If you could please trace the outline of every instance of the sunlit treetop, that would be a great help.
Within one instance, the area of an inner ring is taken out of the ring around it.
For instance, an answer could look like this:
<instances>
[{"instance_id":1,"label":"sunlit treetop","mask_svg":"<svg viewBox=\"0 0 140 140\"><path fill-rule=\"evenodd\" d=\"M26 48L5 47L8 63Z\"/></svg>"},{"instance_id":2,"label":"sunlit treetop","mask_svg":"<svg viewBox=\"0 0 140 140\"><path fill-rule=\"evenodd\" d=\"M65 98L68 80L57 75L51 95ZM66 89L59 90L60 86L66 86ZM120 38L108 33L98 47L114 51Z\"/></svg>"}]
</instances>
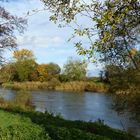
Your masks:
<instances>
[{"instance_id":1,"label":"sunlit treetop","mask_svg":"<svg viewBox=\"0 0 140 140\"><path fill-rule=\"evenodd\" d=\"M17 61L28 60L34 60L35 58L33 52L30 50L24 49L20 49L22 50L17 50L13 52L13 59L14 57Z\"/></svg>"}]
</instances>

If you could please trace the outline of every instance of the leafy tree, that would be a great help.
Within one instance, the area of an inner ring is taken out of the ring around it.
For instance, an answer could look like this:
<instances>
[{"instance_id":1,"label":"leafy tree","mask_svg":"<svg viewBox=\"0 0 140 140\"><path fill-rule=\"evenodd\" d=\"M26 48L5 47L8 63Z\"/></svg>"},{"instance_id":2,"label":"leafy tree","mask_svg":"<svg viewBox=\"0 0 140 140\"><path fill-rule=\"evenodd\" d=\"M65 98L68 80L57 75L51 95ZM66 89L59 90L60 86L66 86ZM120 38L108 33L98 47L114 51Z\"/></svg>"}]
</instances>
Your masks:
<instances>
[{"instance_id":1,"label":"leafy tree","mask_svg":"<svg viewBox=\"0 0 140 140\"><path fill-rule=\"evenodd\" d=\"M48 74L52 75L56 75L60 74L61 70L60 66L57 64L53 63L49 63L49 65L48 63L46 69Z\"/></svg>"},{"instance_id":2,"label":"leafy tree","mask_svg":"<svg viewBox=\"0 0 140 140\"><path fill-rule=\"evenodd\" d=\"M15 63L16 69L18 76L18 80L21 81L29 81L35 79L37 78L31 77L32 76L36 76L34 75L33 74L37 66L37 63L35 62L35 58L32 51L30 50L24 49L20 49L22 50L18 50L14 51L13 55L13 59L14 57L16 61Z\"/></svg>"},{"instance_id":3,"label":"leafy tree","mask_svg":"<svg viewBox=\"0 0 140 140\"><path fill-rule=\"evenodd\" d=\"M34 55L32 51L27 49L20 49L22 50L18 50L14 51L13 55L13 59L14 57L16 61L30 60L35 60L35 59Z\"/></svg>"},{"instance_id":4,"label":"leafy tree","mask_svg":"<svg viewBox=\"0 0 140 140\"><path fill-rule=\"evenodd\" d=\"M46 81L48 75L46 69L48 65L46 64L41 64L37 66L38 78L38 80L42 82L42 81Z\"/></svg>"},{"instance_id":5,"label":"leafy tree","mask_svg":"<svg viewBox=\"0 0 140 140\"><path fill-rule=\"evenodd\" d=\"M18 80L21 81L30 81L34 79L35 78L31 76L35 76L33 75L35 68L36 70L37 64L34 60L23 60L21 61L17 61L16 64L16 68L18 76Z\"/></svg>"},{"instance_id":6,"label":"leafy tree","mask_svg":"<svg viewBox=\"0 0 140 140\"><path fill-rule=\"evenodd\" d=\"M109 1L110 0L106 1L102 7L98 6L98 7L102 8L101 12L97 13L95 18L97 23L98 32L99 36L100 36L98 41L96 41L97 51L101 52L103 55L103 60L109 62L113 63L117 63L119 65L126 67L127 65L127 60L129 59L133 64L133 68L138 68L135 60L132 54L131 55L131 50L135 48L139 41L139 27L140 9L139 11L140 6L140 2L137 0L121 0Z\"/></svg>"},{"instance_id":7,"label":"leafy tree","mask_svg":"<svg viewBox=\"0 0 140 140\"><path fill-rule=\"evenodd\" d=\"M104 72L102 71L100 71L99 75L101 83L102 82L104 81Z\"/></svg>"},{"instance_id":8,"label":"leafy tree","mask_svg":"<svg viewBox=\"0 0 140 140\"><path fill-rule=\"evenodd\" d=\"M68 82L69 80L69 79L68 75L64 74L60 74L59 77L59 81L62 82Z\"/></svg>"},{"instance_id":9,"label":"leafy tree","mask_svg":"<svg viewBox=\"0 0 140 140\"><path fill-rule=\"evenodd\" d=\"M2 54L4 50L9 49L7 50L11 49L16 48L17 44L16 45L16 40L15 31L17 31L21 33L23 32L24 28L27 23L23 18L18 18L20 17L14 16L12 15L8 12L2 7L0 5L0 60L2 63L3 59Z\"/></svg>"},{"instance_id":10,"label":"leafy tree","mask_svg":"<svg viewBox=\"0 0 140 140\"><path fill-rule=\"evenodd\" d=\"M134 59L130 52L139 42L139 32L140 28L139 24L140 20L140 0L106 0L103 2L94 1L86 2L82 0L70 1L60 0L43 0L46 6L51 10L52 14L50 18L52 21L60 23L65 23L70 24L74 19L74 23L76 23L76 26L74 26L74 33L73 37L79 35L77 36L82 36L86 37L89 41L88 46L82 46L82 39L75 45L79 54L85 55L89 58L99 59L99 55L95 55L99 53L101 60L111 63L116 63L117 65L126 66L128 57L132 62L134 68L138 68L137 64ZM84 25L76 20L80 15L92 24ZM70 5L71 1L72 2L71 7Z\"/></svg>"},{"instance_id":11,"label":"leafy tree","mask_svg":"<svg viewBox=\"0 0 140 140\"><path fill-rule=\"evenodd\" d=\"M105 75L104 79L108 79L109 82L110 80L111 88L115 91L120 91L118 90L124 91L128 90L129 92L133 89L134 89L133 94L135 94L135 91L139 89L140 77L140 69L134 69L133 66L132 61L128 61L128 66L124 68L119 66L114 63L115 64L106 65L105 68L104 73L107 73L107 75ZM140 66L140 55L139 51L137 51L134 56L133 55L135 61L136 61L138 66Z\"/></svg>"},{"instance_id":12,"label":"leafy tree","mask_svg":"<svg viewBox=\"0 0 140 140\"><path fill-rule=\"evenodd\" d=\"M54 63L51 63L47 64L46 70L48 75L47 78L47 80L50 80L54 78L58 78L59 75L61 71L61 69L59 65Z\"/></svg>"},{"instance_id":13,"label":"leafy tree","mask_svg":"<svg viewBox=\"0 0 140 140\"><path fill-rule=\"evenodd\" d=\"M106 65L105 69L105 73L108 73L107 77L104 78L107 78L109 80L110 84L110 92L116 93L117 94L116 99L118 100L115 100L116 106L114 107L116 107L118 111L122 111L123 109L127 109L132 112L134 112L134 114L138 120L140 117L140 111L139 113L140 107L140 71L139 69L134 69L133 66L132 61L129 61L129 64L126 65L128 65L127 68L124 68L114 64L110 65ZM136 61L138 66L140 66L140 54L138 50L133 57L134 57L135 61Z\"/></svg>"},{"instance_id":14,"label":"leafy tree","mask_svg":"<svg viewBox=\"0 0 140 140\"><path fill-rule=\"evenodd\" d=\"M38 81L39 77L39 74L37 70L38 64L36 62L34 68L33 66L33 71L31 73L29 77L30 81Z\"/></svg>"},{"instance_id":15,"label":"leafy tree","mask_svg":"<svg viewBox=\"0 0 140 140\"><path fill-rule=\"evenodd\" d=\"M66 75L67 75L68 79L71 80L82 80L86 77L86 73L87 63L84 61L79 60L75 60L71 58L70 58L66 64L64 66L64 70L63 74Z\"/></svg>"},{"instance_id":16,"label":"leafy tree","mask_svg":"<svg viewBox=\"0 0 140 140\"><path fill-rule=\"evenodd\" d=\"M11 63L13 62L6 64L1 67L0 72L0 82L7 82L15 80L17 80L17 71L16 70L15 63Z\"/></svg>"},{"instance_id":17,"label":"leafy tree","mask_svg":"<svg viewBox=\"0 0 140 140\"><path fill-rule=\"evenodd\" d=\"M60 73L61 69L62 68L58 67L60 66L54 63L50 63L48 64L44 64L38 65L37 70L39 74L39 81L44 81L51 80L53 78L57 78Z\"/></svg>"}]
</instances>

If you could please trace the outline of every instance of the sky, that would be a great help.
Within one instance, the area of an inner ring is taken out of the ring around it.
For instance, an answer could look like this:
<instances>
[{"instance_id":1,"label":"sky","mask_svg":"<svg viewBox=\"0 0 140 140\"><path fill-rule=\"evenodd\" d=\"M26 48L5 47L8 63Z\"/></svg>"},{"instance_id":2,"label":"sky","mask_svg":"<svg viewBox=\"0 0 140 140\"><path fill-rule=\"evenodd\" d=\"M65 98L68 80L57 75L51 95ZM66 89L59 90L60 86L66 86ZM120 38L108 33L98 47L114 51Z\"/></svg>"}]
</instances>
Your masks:
<instances>
[{"instance_id":1,"label":"sky","mask_svg":"<svg viewBox=\"0 0 140 140\"><path fill-rule=\"evenodd\" d=\"M76 41L77 40L69 41L68 40L71 36L74 30L70 27L60 28L55 24L53 22L49 21L49 16L51 14L47 11L42 11L27 17L28 21L28 24L25 31L24 30L24 34L17 34L17 39L18 49L26 48L27 49L32 50L36 58L36 60L39 64L44 63L48 63L52 62L56 63L62 68L63 66L67 61L69 57L72 57L76 59L78 58L84 60L82 59L87 59L83 56L79 56L76 52L76 50L74 47L74 41ZM7 2L4 3L0 0L0 5L14 15L24 17L26 16L28 11L32 14L32 10L41 9L43 9L43 5L44 6L42 2L38 0L10 0L7 4ZM101 64L97 64L89 63L87 73L88 71L88 75L93 76L97 76L102 68ZM6 52L5 55L6 58L9 59L12 57L12 52ZM88 21L84 22L83 22L82 18L79 18L81 22L85 24L89 24ZM84 43L88 42L86 39Z\"/></svg>"}]
</instances>

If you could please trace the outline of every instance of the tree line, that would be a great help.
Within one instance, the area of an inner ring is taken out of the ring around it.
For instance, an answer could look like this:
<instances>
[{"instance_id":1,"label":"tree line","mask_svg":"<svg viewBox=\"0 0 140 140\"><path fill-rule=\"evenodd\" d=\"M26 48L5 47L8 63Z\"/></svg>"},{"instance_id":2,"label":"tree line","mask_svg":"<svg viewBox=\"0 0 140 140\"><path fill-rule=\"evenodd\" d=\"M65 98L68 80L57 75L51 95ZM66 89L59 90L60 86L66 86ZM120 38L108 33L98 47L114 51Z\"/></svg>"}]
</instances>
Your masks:
<instances>
[{"instance_id":1,"label":"tree line","mask_svg":"<svg viewBox=\"0 0 140 140\"><path fill-rule=\"evenodd\" d=\"M77 60L70 58L68 60L66 64L64 66L62 71L60 67L57 63L39 64L37 63L34 55L32 51L30 50L24 49L20 49L22 50L18 50L14 51L12 60L8 63L2 65L0 71L0 82L4 82L17 81L21 82L28 81L41 81L39 82L49 81L53 79L56 79L62 82L73 81L80 80L84 80L84 79L86 76L86 72L87 64L85 61Z\"/></svg>"}]
</instances>

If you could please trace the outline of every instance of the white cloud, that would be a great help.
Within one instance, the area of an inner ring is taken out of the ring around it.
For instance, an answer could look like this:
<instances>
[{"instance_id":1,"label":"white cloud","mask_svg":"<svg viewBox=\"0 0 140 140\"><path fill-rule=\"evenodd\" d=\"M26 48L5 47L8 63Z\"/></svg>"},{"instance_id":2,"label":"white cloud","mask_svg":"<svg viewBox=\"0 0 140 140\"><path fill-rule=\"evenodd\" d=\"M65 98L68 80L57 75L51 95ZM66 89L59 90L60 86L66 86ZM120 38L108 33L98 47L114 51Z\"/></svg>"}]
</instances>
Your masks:
<instances>
[{"instance_id":1,"label":"white cloud","mask_svg":"<svg viewBox=\"0 0 140 140\"><path fill-rule=\"evenodd\" d=\"M45 48L51 46L59 46L64 42L62 38L58 36L49 37L41 36L18 36L17 39L18 46L28 46L41 47Z\"/></svg>"}]
</instances>

